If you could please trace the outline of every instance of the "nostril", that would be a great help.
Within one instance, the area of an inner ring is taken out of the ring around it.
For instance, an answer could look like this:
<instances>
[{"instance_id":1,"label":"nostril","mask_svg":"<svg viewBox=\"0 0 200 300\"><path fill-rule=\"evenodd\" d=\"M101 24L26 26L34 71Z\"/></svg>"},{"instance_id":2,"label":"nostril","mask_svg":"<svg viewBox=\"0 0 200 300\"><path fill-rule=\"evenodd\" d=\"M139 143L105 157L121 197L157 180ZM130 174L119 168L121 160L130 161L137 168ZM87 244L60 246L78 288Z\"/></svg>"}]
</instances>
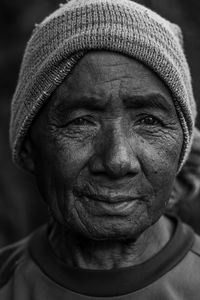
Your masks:
<instances>
[{"instance_id":1,"label":"nostril","mask_svg":"<svg viewBox=\"0 0 200 300\"><path fill-rule=\"evenodd\" d=\"M123 159L122 157L116 157L111 160L107 160L104 165L106 173L112 177L113 177L117 178L122 177L130 173L130 166L131 168L130 162L128 159L124 160Z\"/></svg>"},{"instance_id":2,"label":"nostril","mask_svg":"<svg viewBox=\"0 0 200 300\"><path fill-rule=\"evenodd\" d=\"M96 174L100 175L105 173L105 169L103 165L103 162L100 156L98 155L94 155L90 158L89 163L89 167L90 171L94 174Z\"/></svg>"},{"instance_id":3,"label":"nostril","mask_svg":"<svg viewBox=\"0 0 200 300\"><path fill-rule=\"evenodd\" d=\"M116 130L108 134L102 142L98 146L95 150L94 156L90 159L90 170L94 173L100 175L104 175L111 178L120 178L126 176L132 176L138 173L140 166L139 162L136 155L136 151L135 147L132 147L126 137L122 134L120 130L116 131Z\"/></svg>"},{"instance_id":4,"label":"nostril","mask_svg":"<svg viewBox=\"0 0 200 300\"><path fill-rule=\"evenodd\" d=\"M130 154L126 155L118 155L120 154L116 155L106 152L108 153L104 153L97 155L93 156L90 160L89 164L90 170L94 175L110 177L111 178L121 178L125 176L129 176L130 177L135 176L138 172L140 167L137 158Z\"/></svg>"},{"instance_id":5,"label":"nostril","mask_svg":"<svg viewBox=\"0 0 200 300\"><path fill-rule=\"evenodd\" d=\"M115 143L110 144L110 146L105 154L103 161L103 165L104 165L106 171L112 176L116 177L120 177L124 176L130 172L131 168L132 152L131 154L130 148L122 138L120 138L116 141L115 139Z\"/></svg>"}]
</instances>

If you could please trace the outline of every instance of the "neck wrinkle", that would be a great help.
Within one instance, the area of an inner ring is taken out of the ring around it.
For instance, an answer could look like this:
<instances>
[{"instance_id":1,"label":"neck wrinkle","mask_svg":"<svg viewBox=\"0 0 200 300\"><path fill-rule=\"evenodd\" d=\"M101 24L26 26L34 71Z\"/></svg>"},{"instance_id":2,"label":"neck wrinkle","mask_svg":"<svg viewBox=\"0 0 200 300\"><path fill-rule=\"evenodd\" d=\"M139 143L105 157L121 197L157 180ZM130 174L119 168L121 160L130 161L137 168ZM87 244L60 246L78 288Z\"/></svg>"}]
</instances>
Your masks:
<instances>
[{"instance_id":1,"label":"neck wrinkle","mask_svg":"<svg viewBox=\"0 0 200 300\"><path fill-rule=\"evenodd\" d=\"M142 263L154 256L166 245L173 233L173 225L166 216L162 216L155 224L148 228L145 232L141 234L137 240L131 240L117 241L107 240L99 241L87 239L73 234L71 232L64 229L59 225L55 223L53 224L52 229L49 235L49 240L54 253L65 263L70 267L81 268L79 269L105 270L123 268L134 266Z\"/></svg>"}]
</instances>

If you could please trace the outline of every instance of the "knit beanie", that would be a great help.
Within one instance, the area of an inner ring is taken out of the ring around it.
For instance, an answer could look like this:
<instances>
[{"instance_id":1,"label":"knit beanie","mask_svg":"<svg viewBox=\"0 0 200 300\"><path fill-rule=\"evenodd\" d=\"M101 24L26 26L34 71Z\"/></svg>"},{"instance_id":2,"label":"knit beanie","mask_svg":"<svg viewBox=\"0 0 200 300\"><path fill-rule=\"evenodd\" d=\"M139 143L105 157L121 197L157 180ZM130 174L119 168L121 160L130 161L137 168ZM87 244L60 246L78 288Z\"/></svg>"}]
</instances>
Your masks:
<instances>
[{"instance_id":1,"label":"knit beanie","mask_svg":"<svg viewBox=\"0 0 200 300\"><path fill-rule=\"evenodd\" d=\"M134 58L148 66L161 78L169 89L182 127L184 137L179 166L179 170L186 159L191 147L196 113L196 108L192 90L190 72L183 49L183 42L180 28L166 20L151 10L130 0L71 0L63 4L40 24L36 26L27 45L22 62L17 86L13 98L11 107L10 140L13 155L13 159L19 166L24 167L22 156L23 143L31 125L41 108L56 88L64 79L85 53L92 50L104 50L117 52Z\"/></svg>"}]
</instances>

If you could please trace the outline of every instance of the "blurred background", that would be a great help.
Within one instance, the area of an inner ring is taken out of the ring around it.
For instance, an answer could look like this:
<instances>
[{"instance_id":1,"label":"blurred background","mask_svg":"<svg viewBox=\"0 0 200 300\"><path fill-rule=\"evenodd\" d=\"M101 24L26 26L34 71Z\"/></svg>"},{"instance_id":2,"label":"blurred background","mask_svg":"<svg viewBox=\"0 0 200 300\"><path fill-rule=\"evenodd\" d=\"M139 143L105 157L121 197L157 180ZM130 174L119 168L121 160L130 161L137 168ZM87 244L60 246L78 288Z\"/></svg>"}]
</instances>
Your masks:
<instances>
[{"instance_id":1,"label":"blurred background","mask_svg":"<svg viewBox=\"0 0 200 300\"><path fill-rule=\"evenodd\" d=\"M47 209L37 190L34 180L30 175L20 170L12 163L10 150L8 133L10 113L10 102L16 85L20 64L26 43L31 34L35 23L41 22L43 18L53 11L58 8L59 0L19 0L11 1L1 0L0 19L1 42L0 45L0 140L0 247L5 245L25 236L35 228L47 220ZM196 0L137 0L156 11L164 17L180 25L183 31L185 44L185 50L191 69L194 92L198 107L198 111L200 111L200 48L200 20L199 16L200 6L200 1ZM194 201L181 201L182 204L176 206L176 210L183 220L191 224L196 231L200 233L200 193L199 195L200 168L196 167L200 165L200 138L196 140L190 163L179 176L176 191L182 199L186 198ZM200 129L200 118L197 118L197 125Z\"/></svg>"}]
</instances>

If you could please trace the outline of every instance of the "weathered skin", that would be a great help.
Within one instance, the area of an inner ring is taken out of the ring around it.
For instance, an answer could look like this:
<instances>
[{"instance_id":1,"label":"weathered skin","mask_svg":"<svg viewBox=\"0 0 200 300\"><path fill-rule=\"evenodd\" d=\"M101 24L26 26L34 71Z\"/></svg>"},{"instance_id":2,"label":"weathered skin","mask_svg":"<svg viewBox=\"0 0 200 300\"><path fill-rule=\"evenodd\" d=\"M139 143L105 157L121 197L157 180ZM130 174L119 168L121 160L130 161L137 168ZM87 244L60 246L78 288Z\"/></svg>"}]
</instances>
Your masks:
<instances>
[{"instance_id":1,"label":"weathered skin","mask_svg":"<svg viewBox=\"0 0 200 300\"><path fill-rule=\"evenodd\" d=\"M116 53L100 52L90 52L81 59L70 75L58 88L42 111L32 127L30 135L25 146L24 158L30 171L35 173L40 191L50 207L56 221L50 237L51 244L58 256L70 265L82 268L105 269L134 265L142 262L158 252L169 239L173 228L169 221L163 214L169 199L176 174L181 150L183 137L182 131L170 93L162 81L147 67L135 60ZM126 209L125 200L131 203L131 207ZM115 205L116 201L121 201L121 206Z\"/></svg>"}]
</instances>

